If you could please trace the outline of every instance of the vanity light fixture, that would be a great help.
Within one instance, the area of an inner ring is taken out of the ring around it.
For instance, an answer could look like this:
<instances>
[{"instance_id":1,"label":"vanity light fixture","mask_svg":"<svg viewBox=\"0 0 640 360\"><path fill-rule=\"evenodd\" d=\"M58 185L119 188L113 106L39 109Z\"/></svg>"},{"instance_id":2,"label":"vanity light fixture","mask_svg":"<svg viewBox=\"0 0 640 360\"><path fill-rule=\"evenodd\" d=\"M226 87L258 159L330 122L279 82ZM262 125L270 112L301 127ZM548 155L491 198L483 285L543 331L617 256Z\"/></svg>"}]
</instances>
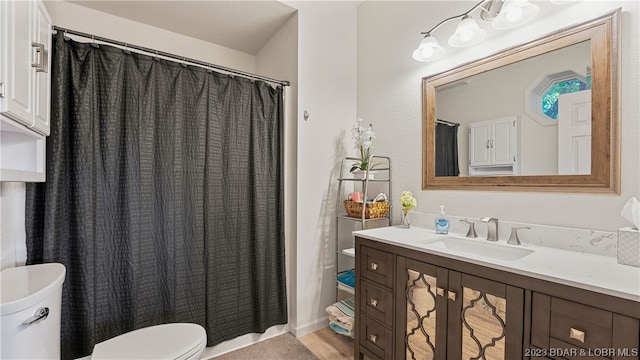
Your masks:
<instances>
[{"instance_id":1,"label":"vanity light fixture","mask_svg":"<svg viewBox=\"0 0 640 360\"><path fill-rule=\"evenodd\" d=\"M484 40L486 36L486 31L480 28L476 21L468 15L464 15L461 21L458 25L454 34L449 38L448 42L450 46L455 47L464 47L474 45Z\"/></svg>"},{"instance_id":2,"label":"vanity light fixture","mask_svg":"<svg viewBox=\"0 0 640 360\"><path fill-rule=\"evenodd\" d=\"M446 18L426 32L421 33L424 37L417 48L412 55L414 60L422 62L434 61L440 58L444 55L445 51L432 34L435 30L445 23L455 19L462 18L456 29L455 33L448 39L448 44L452 47L462 47L471 46L479 43L486 38L486 31L480 27L475 19L471 17L471 13L478 8L481 8L480 18L485 21L491 21L494 28L500 30L513 28L522 25L535 17L539 11L539 6L532 4L527 0L482 0L466 12L462 14Z\"/></svg>"},{"instance_id":3,"label":"vanity light fixture","mask_svg":"<svg viewBox=\"0 0 640 360\"><path fill-rule=\"evenodd\" d=\"M531 3L527 0L506 0L504 3L497 17L493 20L492 25L495 29L501 30L514 28L522 25L533 19L539 13L539 6Z\"/></svg>"}]
</instances>

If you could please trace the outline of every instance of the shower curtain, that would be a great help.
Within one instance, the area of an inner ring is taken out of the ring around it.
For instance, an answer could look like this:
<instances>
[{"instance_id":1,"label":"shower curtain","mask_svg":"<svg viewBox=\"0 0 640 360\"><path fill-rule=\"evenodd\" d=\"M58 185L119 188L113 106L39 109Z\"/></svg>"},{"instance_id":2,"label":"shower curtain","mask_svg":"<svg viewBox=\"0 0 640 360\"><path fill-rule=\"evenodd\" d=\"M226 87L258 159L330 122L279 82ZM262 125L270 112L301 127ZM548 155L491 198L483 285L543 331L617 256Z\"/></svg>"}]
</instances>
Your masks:
<instances>
[{"instance_id":1,"label":"shower curtain","mask_svg":"<svg viewBox=\"0 0 640 360\"><path fill-rule=\"evenodd\" d=\"M458 126L452 126L440 123L436 123L436 149L435 154L436 172L435 170L436 176L459 176L458 150L457 137L458 130Z\"/></svg>"},{"instance_id":2,"label":"shower curtain","mask_svg":"<svg viewBox=\"0 0 640 360\"><path fill-rule=\"evenodd\" d=\"M137 328L171 322L194 322L206 327L208 347L250 332L264 332L269 326L287 323L283 221L282 149L283 103L282 87L273 88L265 83L227 75L106 46L73 42L59 33L53 37L55 45L52 63L51 135L47 139L47 182L27 185L26 228L29 263L60 262L68 268L63 290L62 335L62 358L76 358L90 354L94 344Z\"/></svg>"}]
</instances>

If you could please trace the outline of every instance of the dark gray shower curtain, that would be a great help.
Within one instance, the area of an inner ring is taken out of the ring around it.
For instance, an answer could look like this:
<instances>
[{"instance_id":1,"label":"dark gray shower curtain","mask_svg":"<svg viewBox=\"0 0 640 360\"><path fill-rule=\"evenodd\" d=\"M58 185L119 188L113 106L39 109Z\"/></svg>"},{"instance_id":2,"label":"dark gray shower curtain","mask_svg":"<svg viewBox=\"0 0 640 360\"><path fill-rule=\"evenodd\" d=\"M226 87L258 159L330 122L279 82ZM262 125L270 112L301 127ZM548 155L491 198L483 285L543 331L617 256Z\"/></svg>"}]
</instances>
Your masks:
<instances>
[{"instance_id":1,"label":"dark gray shower curtain","mask_svg":"<svg viewBox=\"0 0 640 360\"><path fill-rule=\"evenodd\" d=\"M99 48L65 39L60 33L54 37L55 47L52 62L52 91L51 134L47 140L47 183L28 184L26 216L28 263L60 262L68 268L63 291L62 358L75 358L90 354L95 343L134 329L167 322L194 322L206 328L209 346L252 332L263 332L268 326L287 323L283 221L282 152L283 99L282 88L134 53L126 55L122 50L101 44Z\"/></svg>"},{"instance_id":2,"label":"dark gray shower curtain","mask_svg":"<svg viewBox=\"0 0 640 360\"><path fill-rule=\"evenodd\" d=\"M457 137L458 130L458 126L452 126L440 123L436 123L436 145L435 158L436 168L435 170L436 176L459 176L458 150Z\"/></svg>"}]
</instances>

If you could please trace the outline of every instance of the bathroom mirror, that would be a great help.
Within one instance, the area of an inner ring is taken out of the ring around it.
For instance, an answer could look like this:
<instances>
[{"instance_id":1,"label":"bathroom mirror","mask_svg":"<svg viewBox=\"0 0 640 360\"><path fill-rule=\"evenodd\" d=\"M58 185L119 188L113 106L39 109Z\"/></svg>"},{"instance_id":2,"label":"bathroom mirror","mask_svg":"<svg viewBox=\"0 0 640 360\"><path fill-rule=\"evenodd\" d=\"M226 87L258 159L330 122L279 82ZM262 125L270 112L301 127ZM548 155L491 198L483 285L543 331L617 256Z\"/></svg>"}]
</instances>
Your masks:
<instances>
[{"instance_id":1,"label":"bathroom mirror","mask_svg":"<svg viewBox=\"0 0 640 360\"><path fill-rule=\"evenodd\" d=\"M611 13L488 57L423 79L423 189L511 190L620 193L619 146L619 79L620 9Z\"/></svg>"}]
</instances>

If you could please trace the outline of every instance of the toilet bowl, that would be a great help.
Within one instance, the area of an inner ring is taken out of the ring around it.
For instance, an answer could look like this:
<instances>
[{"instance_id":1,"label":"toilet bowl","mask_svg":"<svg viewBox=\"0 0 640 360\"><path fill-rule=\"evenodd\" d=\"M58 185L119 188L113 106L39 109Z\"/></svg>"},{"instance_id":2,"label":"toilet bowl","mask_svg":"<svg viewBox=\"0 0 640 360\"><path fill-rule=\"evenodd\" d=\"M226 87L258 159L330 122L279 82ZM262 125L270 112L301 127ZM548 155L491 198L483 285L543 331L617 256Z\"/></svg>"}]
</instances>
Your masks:
<instances>
[{"instance_id":1,"label":"toilet bowl","mask_svg":"<svg viewBox=\"0 0 640 360\"><path fill-rule=\"evenodd\" d=\"M188 323L172 323L143 328L120 335L95 345L91 358L92 360L115 359L161 359L184 360L198 360L202 354L206 345L206 332L200 325Z\"/></svg>"},{"instance_id":2,"label":"toilet bowl","mask_svg":"<svg viewBox=\"0 0 640 360\"><path fill-rule=\"evenodd\" d=\"M0 300L1 330L1 359L60 359L60 326L62 287L67 269L61 264L51 263L10 268L0 271L1 296ZM170 323L143 328L120 335L95 345L90 359L153 359L198 360L206 347L206 331L201 325L187 323Z\"/></svg>"}]
</instances>

